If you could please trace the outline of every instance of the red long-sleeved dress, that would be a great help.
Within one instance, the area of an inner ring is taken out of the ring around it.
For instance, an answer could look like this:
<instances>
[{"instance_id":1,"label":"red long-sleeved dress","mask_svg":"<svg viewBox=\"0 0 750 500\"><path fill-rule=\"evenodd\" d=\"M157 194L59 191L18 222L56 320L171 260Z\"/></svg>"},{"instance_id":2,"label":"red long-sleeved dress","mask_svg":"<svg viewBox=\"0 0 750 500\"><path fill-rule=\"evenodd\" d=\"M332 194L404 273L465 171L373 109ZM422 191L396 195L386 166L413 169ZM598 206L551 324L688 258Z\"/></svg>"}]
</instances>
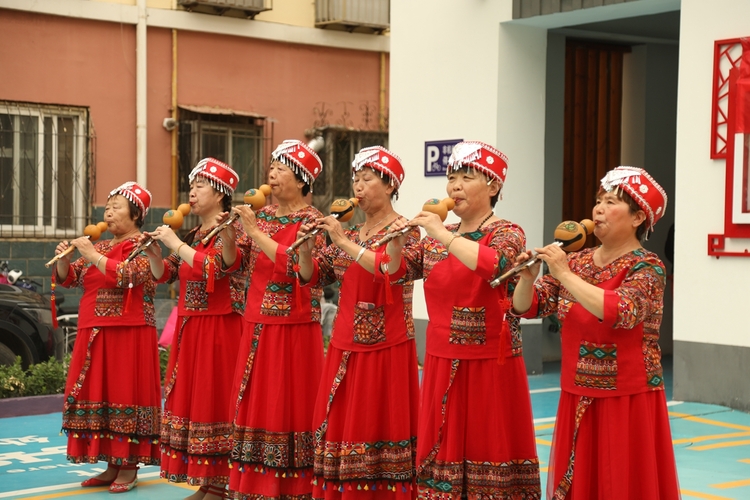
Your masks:
<instances>
[{"instance_id":1,"label":"red long-sleeved dress","mask_svg":"<svg viewBox=\"0 0 750 500\"><path fill-rule=\"evenodd\" d=\"M411 303L413 292L412 276L406 271L415 269L413 262L419 258L417 230L412 230L403 253L409 265L403 264L397 273L388 277L388 286L382 273L371 274L335 245L330 245L314 263L314 272L310 282L323 285L337 281L341 284L337 311L313 417L315 433L315 479L313 483L313 497L331 500L350 499L410 499L416 496L415 469L418 404L418 370ZM345 231L346 237L367 249L385 234L385 228L365 241L359 241L360 224ZM375 268L380 266L385 246L377 253Z\"/></svg>"},{"instance_id":2,"label":"red long-sleeved dress","mask_svg":"<svg viewBox=\"0 0 750 500\"><path fill-rule=\"evenodd\" d=\"M569 291L549 274L537 281L531 308L522 317L541 317L556 313L562 324L561 336L562 342L561 393L552 445L547 489L548 499L569 500L600 498L623 500L635 498L669 500L680 498L665 397L660 348L658 342L666 274L663 264L655 253L640 249L625 254L604 267L597 266L593 259L595 248L568 255L569 268L585 281L604 290L604 319L600 320L579 304Z\"/></svg>"},{"instance_id":3,"label":"red long-sleeved dress","mask_svg":"<svg viewBox=\"0 0 750 500\"><path fill-rule=\"evenodd\" d=\"M512 267L515 256L525 248L525 237L521 227L501 219L480 229L460 236L479 242L477 268L472 271L446 250L441 243L428 236L422 240L422 275L429 319L417 442L417 475L420 499L458 499L465 495L470 499L540 499L541 491L530 398L518 319L505 316L511 304L507 293L513 282L493 289L489 281ZM457 231L457 225L448 225L448 230Z\"/></svg>"},{"instance_id":4,"label":"red long-sleeved dress","mask_svg":"<svg viewBox=\"0 0 750 500\"><path fill-rule=\"evenodd\" d=\"M320 287L301 287L294 271L294 259L287 259L285 251L295 239L300 225L310 223L323 215L316 209L309 206L284 216L276 216L278 205L268 205L256 213L258 227L279 244L274 264L246 234L237 242L247 256L245 266L250 278L243 323L243 331L232 388L233 434L229 488L230 497L238 499L310 499L312 490L313 442L312 413L323 364L322 331L320 321L320 301L323 293ZM316 239L316 248L322 248L325 238L321 232Z\"/></svg>"},{"instance_id":5,"label":"red long-sleeved dress","mask_svg":"<svg viewBox=\"0 0 750 500\"><path fill-rule=\"evenodd\" d=\"M78 463L105 461L112 465L159 464L159 426L161 415L160 372L153 304L155 289L147 258L141 254L126 265L124 260L138 241L134 238L112 245L110 240L96 242L94 248L108 258L104 274L82 257L71 263L67 277L60 285L66 287L82 287L84 292L79 305L78 329L66 385L62 427L68 437L67 455L70 461Z\"/></svg>"},{"instance_id":6,"label":"red long-sleeved dress","mask_svg":"<svg viewBox=\"0 0 750 500\"><path fill-rule=\"evenodd\" d=\"M242 331L242 318L246 277L241 269L242 253L238 247L234 265L224 270L223 266L221 238L214 238L205 245L200 241L209 231L195 230L191 247L197 252L190 265L173 253L164 260L164 273L158 282L172 282L179 279L180 287L177 328L171 347L164 388L165 401L161 429L161 477L173 482L186 482L192 485L223 484L228 483L230 444L233 414L230 410L232 380ZM241 224L235 222L234 227L237 235L244 234Z\"/></svg>"}]
</instances>

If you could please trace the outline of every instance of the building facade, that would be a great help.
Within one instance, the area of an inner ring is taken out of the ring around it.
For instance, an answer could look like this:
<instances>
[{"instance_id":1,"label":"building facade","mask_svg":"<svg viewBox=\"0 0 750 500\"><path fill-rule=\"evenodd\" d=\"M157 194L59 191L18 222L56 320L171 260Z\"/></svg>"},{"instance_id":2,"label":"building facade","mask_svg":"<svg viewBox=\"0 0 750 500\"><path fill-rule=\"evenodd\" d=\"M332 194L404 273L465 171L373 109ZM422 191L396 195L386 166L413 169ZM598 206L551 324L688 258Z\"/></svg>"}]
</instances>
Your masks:
<instances>
[{"instance_id":1,"label":"building facade","mask_svg":"<svg viewBox=\"0 0 750 500\"><path fill-rule=\"evenodd\" d=\"M127 180L139 181L153 193L153 203L144 230L158 225L164 212L187 200L187 175L200 158L212 155L231 164L242 178L235 197L240 203L243 192L264 182L271 150L284 139L316 140L329 171L314 188L316 205L327 206L336 195L349 197L350 161L359 146L387 142L389 83L389 2L361 0L42 0L0 0L0 30L8 40L0 52L0 185L0 257L49 289L49 271L43 264L53 256L57 242L81 235L85 225L100 221L109 191ZM336 172L344 168L344 182L335 183Z\"/></svg>"}]
</instances>

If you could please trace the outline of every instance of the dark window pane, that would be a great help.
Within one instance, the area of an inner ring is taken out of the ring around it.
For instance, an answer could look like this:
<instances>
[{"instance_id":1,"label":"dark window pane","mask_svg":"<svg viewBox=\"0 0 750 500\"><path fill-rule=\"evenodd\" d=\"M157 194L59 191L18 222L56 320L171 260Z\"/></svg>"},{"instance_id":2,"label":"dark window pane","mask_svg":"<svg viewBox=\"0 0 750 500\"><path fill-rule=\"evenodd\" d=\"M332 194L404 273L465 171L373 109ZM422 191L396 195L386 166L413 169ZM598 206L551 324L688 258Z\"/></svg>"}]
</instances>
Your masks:
<instances>
[{"instance_id":1,"label":"dark window pane","mask_svg":"<svg viewBox=\"0 0 750 500\"><path fill-rule=\"evenodd\" d=\"M43 159L43 196L42 200L43 206L43 224L47 226L51 224L52 217L52 200L53 196L52 192L53 156L53 119L50 117L44 117L44 136Z\"/></svg>"},{"instance_id":2,"label":"dark window pane","mask_svg":"<svg viewBox=\"0 0 750 500\"><path fill-rule=\"evenodd\" d=\"M12 124L14 120L14 116L7 114L0 114L0 224L13 224L13 207L14 201L13 178L13 139L14 137Z\"/></svg>"},{"instance_id":3,"label":"dark window pane","mask_svg":"<svg viewBox=\"0 0 750 500\"><path fill-rule=\"evenodd\" d=\"M57 202L58 228L71 229L74 227L74 165L75 143L74 126L75 118L65 118L59 117L57 121Z\"/></svg>"},{"instance_id":4,"label":"dark window pane","mask_svg":"<svg viewBox=\"0 0 750 500\"><path fill-rule=\"evenodd\" d=\"M19 223L23 225L37 225L37 202L39 194L38 171L38 117L34 116L19 116L20 134L19 169L19 182L18 186L20 199L19 210Z\"/></svg>"}]
</instances>

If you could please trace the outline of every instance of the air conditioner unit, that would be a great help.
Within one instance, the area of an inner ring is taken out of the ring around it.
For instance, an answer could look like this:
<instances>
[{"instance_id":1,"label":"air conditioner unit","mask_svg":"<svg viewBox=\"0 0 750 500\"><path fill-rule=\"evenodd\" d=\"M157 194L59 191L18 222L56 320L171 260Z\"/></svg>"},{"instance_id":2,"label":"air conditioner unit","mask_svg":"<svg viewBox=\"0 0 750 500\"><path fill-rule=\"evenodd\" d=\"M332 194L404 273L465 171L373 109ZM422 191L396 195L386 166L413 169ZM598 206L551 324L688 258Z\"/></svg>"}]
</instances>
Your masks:
<instances>
[{"instance_id":1,"label":"air conditioner unit","mask_svg":"<svg viewBox=\"0 0 750 500\"><path fill-rule=\"evenodd\" d=\"M316 27L340 29L351 31L357 31L382 32L390 27L390 0L316 0Z\"/></svg>"},{"instance_id":2,"label":"air conditioner unit","mask_svg":"<svg viewBox=\"0 0 750 500\"><path fill-rule=\"evenodd\" d=\"M252 18L259 13L265 11L272 9L272 0L178 0L178 4L191 11L223 15L229 15L235 17L239 14Z\"/></svg>"}]
</instances>

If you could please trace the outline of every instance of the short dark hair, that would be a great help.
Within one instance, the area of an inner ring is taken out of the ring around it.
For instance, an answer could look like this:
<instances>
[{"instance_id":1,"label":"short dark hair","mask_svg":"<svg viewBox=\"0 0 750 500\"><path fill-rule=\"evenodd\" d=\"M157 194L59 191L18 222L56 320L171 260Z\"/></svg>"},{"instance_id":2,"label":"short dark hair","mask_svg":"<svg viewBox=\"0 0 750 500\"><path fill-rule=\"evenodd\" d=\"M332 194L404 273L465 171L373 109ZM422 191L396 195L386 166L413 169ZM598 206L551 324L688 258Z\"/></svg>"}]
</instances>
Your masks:
<instances>
[{"instance_id":1,"label":"short dark hair","mask_svg":"<svg viewBox=\"0 0 750 500\"><path fill-rule=\"evenodd\" d=\"M129 199L125 198L128 201L129 213L130 218L133 220L137 228L141 228L144 223L144 215L141 209L131 201Z\"/></svg>"},{"instance_id":2,"label":"short dark hair","mask_svg":"<svg viewBox=\"0 0 750 500\"><path fill-rule=\"evenodd\" d=\"M295 177L298 181L303 182L304 184L302 188L302 197L307 196L307 195L311 190L311 185L306 182L296 170L293 170Z\"/></svg>"}]
</instances>

